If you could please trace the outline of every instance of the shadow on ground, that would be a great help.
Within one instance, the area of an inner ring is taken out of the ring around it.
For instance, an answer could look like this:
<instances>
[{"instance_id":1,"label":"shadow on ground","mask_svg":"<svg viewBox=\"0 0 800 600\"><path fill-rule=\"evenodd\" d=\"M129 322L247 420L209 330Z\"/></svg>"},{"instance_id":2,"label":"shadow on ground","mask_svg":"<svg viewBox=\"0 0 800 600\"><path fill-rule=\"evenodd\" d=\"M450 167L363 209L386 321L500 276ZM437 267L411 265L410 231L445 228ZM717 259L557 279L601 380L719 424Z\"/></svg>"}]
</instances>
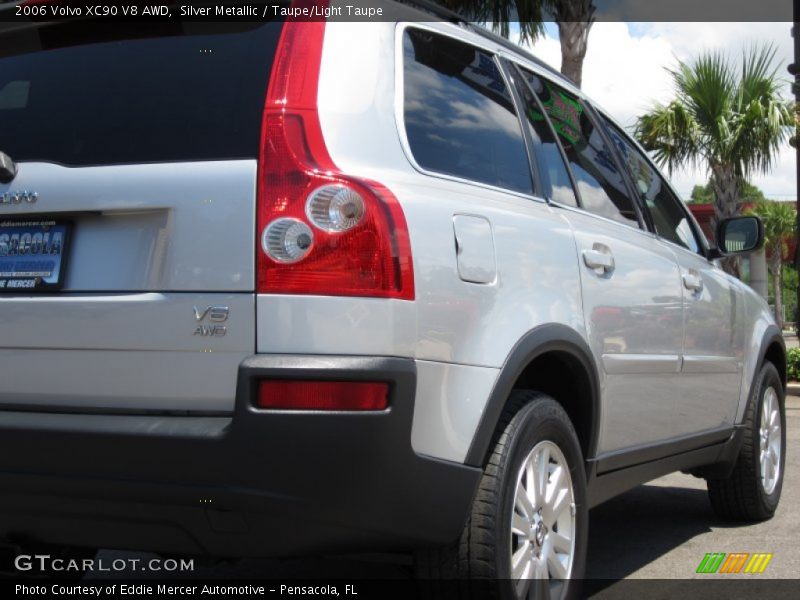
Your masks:
<instances>
[{"instance_id":1,"label":"shadow on ground","mask_svg":"<svg viewBox=\"0 0 800 600\"><path fill-rule=\"evenodd\" d=\"M591 591L598 592L605 587L602 579L608 579L608 585L614 580L626 578L694 538L712 530L745 527L749 524L722 520L713 512L706 490L682 487L668 487L661 485L642 485L593 509L590 513L590 527L586 577L593 580Z\"/></svg>"},{"instance_id":2,"label":"shadow on ground","mask_svg":"<svg viewBox=\"0 0 800 600\"><path fill-rule=\"evenodd\" d=\"M587 577L619 579L626 577L696 536L709 531L712 526L718 526L722 524L713 512L705 490L649 485L642 485L593 509L590 514L590 526L587 567Z\"/></svg>"},{"instance_id":3,"label":"shadow on ground","mask_svg":"<svg viewBox=\"0 0 800 600\"><path fill-rule=\"evenodd\" d=\"M713 528L724 528L735 525L719 520L711 509L705 490L644 484L591 510L587 568L587 578L596 579L587 592L599 592L614 580L627 577L695 537ZM320 557L294 560L245 560L234 563L198 565L193 573L183 575L190 578L243 578L323 579L330 578L405 579L411 576L410 566L397 564L387 561L367 561L351 558L324 558ZM128 556L132 553L102 551L107 560Z\"/></svg>"}]
</instances>

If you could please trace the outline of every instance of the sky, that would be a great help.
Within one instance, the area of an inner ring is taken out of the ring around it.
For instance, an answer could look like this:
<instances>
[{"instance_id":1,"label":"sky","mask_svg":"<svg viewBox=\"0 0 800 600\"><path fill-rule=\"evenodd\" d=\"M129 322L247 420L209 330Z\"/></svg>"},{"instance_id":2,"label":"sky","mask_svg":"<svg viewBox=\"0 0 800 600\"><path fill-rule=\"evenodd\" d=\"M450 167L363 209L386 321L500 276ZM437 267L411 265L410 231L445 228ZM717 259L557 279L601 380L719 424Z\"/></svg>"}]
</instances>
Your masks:
<instances>
[{"instance_id":1,"label":"sky","mask_svg":"<svg viewBox=\"0 0 800 600\"><path fill-rule=\"evenodd\" d=\"M668 101L672 96L672 87L667 68L675 66L677 60L690 61L704 50L722 51L738 62L744 49L756 43L773 43L777 49L778 76L787 82L782 88L789 99L790 77L785 67L793 61L793 41L790 35L791 23L699 23L695 22L653 23L597 22L591 29L583 73L583 91L627 128L632 126L637 116L643 113L656 101ZM796 197L796 175L794 150L786 141L769 174L753 176L751 182L763 190L768 198L793 201ZM561 61L557 27L549 22L546 35L533 44L532 53L559 70ZM696 171L674 171L671 180L680 194L687 200L694 185L707 183L708 172L703 168Z\"/></svg>"}]
</instances>

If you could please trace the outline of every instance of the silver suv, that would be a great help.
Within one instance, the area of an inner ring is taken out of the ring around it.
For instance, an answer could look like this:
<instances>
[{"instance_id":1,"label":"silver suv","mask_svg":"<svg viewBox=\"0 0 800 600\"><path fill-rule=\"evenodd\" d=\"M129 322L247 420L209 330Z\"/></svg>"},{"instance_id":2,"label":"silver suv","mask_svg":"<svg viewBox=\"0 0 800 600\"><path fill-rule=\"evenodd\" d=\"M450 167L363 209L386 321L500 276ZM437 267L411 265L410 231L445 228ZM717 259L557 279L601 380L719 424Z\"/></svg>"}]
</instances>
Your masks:
<instances>
[{"instance_id":1,"label":"silver suv","mask_svg":"<svg viewBox=\"0 0 800 600\"><path fill-rule=\"evenodd\" d=\"M534 578L548 578L559 595L584 573L589 508L645 481L681 469L707 479L711 505L724 518L769 519L779 502L785 451L785 347L764 300L719 268L717 258L759 248L764 231L755 217L719 222L716 246L709 246L691 215L645 153L603 110L533 56L475 26L450 22L406 4L387 4L388 19L369 23L289 20L213 27L190 23L137 28L86 21L18 27L0 36L0 484L0 535L9 544L72 548L119 548L226 557L367 551L415 551L421 576L496 578L505 593L526 594Z\"/></svg>"}]
</instances>

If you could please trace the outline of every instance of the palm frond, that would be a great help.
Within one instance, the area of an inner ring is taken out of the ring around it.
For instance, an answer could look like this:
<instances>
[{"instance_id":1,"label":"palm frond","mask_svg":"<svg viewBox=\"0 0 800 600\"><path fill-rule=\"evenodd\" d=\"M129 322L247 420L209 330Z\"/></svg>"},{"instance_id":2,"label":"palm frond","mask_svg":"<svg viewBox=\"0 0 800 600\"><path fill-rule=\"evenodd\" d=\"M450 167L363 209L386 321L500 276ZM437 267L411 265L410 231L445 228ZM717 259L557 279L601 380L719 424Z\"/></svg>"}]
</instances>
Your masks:
<instances>
[{"instance_id":1,"label":"palm frond","mask_svg":"<svg viewBox=\"0 0 800 600\"><path fill-rule=\"evenodd\" d=\"M544 32L544 19L546 10L551 10L554 0L437 0L441 5L462 15L465 19L477 22L488 23L494 31L507 38L511 35L510 23L515 22L519 24L519 41L523 43L536 41Z\"/></svg>"},{"instance_id":2,"label":"palm frond","mask_svg":"<svg viewBox=\"0 0 800 600\"><path fill-rule=\"evenodd\" d=\"M720 52L706 52L690 63L681 61L671 72L675 97L666 107L657 103L638 120L636 132L645 147L653 151L658 160L670 167L705 163L712 171L716 168L734 173L739 182L745 180L755 171L765 172L771 167L780 148L796 121L791 104L781 97L775 61L776 51L774 46L766 45L745 50L739 70ZM688 125L678 128L678 117Z\"/></svg>"},{"instance_id":3,"label":"palm frond","mask_svg":"<svg viewBox=\"0 0 800 600\"><path fill-rule=\"evenodd\" d=\"M700 129L693 115L682 102L676 100L667 105L656 104L648 113L639 117L635 126L635 134L645 148L652 153L656 161L671 172L678 168L689 165L695 165L699 152L698 146Z\"/></svg>"},{"instance_id":4,"label":"palm frond","mask_svg":"<svg viewBox=\"0 0 800 600\"><path fill-rule=\"evenodd\" d=\"M730 153L740 165L740 172L743 177L748 177L754 172L768 172L780 147L785 140L794 121L792 103L781 98L779 86L782 82L777 75L777 67L774 60L777 49L772 45L766 45L759 48L754 47L744 51L742 62L742 76L738 84L736 98L737 103L736 112L739 116L734 147Z\"/></svg>"}]
</instances>

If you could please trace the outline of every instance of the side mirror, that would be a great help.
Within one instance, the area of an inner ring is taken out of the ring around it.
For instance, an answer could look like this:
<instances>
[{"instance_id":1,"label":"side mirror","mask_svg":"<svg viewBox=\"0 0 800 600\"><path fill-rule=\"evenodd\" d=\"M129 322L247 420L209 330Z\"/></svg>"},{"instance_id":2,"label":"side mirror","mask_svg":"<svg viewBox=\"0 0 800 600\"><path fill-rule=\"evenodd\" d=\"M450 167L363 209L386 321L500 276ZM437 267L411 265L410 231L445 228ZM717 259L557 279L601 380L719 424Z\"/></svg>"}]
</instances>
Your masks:
<instances>
[{"instance_id":1,"label":"side mirror","mask_svg":"<svg viewBox=\"0 0 800 600\"><path fill-rule=\"evenodd\" d=\"M748 253L760 249L764 242L764 227L761 219L755 216L745 216L723 219L718 223L716 231L717 248L722 256Z\"/></svg>"}]
</instances>

